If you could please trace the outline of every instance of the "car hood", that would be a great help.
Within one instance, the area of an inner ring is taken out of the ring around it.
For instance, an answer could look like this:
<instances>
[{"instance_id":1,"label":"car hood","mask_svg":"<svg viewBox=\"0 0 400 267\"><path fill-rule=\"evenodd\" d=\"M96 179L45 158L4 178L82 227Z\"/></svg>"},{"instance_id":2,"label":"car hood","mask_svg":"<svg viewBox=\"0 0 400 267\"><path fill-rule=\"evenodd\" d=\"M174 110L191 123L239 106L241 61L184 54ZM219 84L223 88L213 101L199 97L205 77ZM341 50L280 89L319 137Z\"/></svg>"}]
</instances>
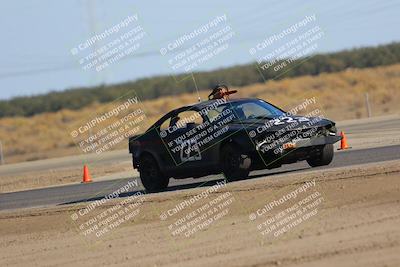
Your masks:
<instances>
[{"instance_id":1,"label":"car hood","mask_svg":"<svg viewBox=\"0 0 400 267\"><path fill-rule=\"evenodd\" d=\"M264 129L263 131L277 131L285 128L290 130L303 129L318 127L328 127L336 125L334 122L324 118L316 117L289 116L288 116L272 116L265 119L249 119L238 121L240 120L235 120L230 123L231 128L242 128L244 127L249 130L254 129L260 129L260 127Z\"/></svg>"}]
</instances>

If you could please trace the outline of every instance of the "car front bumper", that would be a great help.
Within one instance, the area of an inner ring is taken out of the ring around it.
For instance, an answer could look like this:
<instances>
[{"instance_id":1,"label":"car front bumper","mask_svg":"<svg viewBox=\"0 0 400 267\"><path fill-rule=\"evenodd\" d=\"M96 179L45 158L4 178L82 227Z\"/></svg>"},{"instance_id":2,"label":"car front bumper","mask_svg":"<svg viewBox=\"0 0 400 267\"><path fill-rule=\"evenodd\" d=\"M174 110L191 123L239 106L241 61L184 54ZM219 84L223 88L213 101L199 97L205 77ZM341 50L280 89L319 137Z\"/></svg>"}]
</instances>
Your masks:
<instances>
[{"instance_id":1,"label":"car front bumper","mask_svg":"<svg viewBox=\"0 0 400 267\"><path fill-rule=\"evenodd\" d=\"M333 144L341 140L343 138L340 136L335 135L333 136L323 136L313 137L309 139L301 139L297 141L295 141L295 146L294 148L308 147L313 146L317 146L329 144Z\"/></svg>"},{"instance_id":2,"label":"car front bumper","mask_svg":"<svg viewBox=\"0 0 400 267\"><path fill-rule=\"evenodd\" d=\"M328 144L333 144L341 140L343 137L336 135L330 135L326 136L315 136L310 138L302 139L295 139L287 142L281 143L269 144L265 143L256 145L256 150L263 153L274 151L275 154L288 150L311 147L320 146Z\"/></svg>"}]
</instances>

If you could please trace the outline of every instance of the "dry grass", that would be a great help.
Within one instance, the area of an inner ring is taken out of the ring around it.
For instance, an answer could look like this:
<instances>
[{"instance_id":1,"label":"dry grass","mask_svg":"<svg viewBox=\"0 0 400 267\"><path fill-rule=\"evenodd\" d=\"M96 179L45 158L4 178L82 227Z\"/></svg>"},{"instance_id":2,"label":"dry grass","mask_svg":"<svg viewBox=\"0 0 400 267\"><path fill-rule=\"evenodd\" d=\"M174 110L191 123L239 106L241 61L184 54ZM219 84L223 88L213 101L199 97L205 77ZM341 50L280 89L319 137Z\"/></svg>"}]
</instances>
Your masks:
<instances>
[{"instance_id":1,"label":"dry grass","mask_svg":"<svg viewBox=\"0 0 400 267\"><path fill-rule=\"evenodd\" d=\"M368 92L370 97L373 115L400 113L400 63L396 65L366 69L350 69L342 72L330 74L322 74L318 76L306 76L275 81L238 88L240 97L256 97L264 99L287 110L302 102L305 98L316 97L318 106L326 117L336 120L366 117L366 111L364 94ZM0 140L2 141L7 162L16 162L81 153L70 136L70 132L79 125L92 118L94 114L100 114L114 107L116 103L103 105L96 104L77 111L65 110L54 113L41 114L30 118L21 117L0 119ZM144 101L143 103L147 119L142 129L152 124L163 114L177 107L195 102L198 96L192 94L183 94L178 96L165 97L154 100ZM203 91L201 95L204 100L208 92ZM116 148L127 148L125 142Z\"/></svg>"}]
</instances>

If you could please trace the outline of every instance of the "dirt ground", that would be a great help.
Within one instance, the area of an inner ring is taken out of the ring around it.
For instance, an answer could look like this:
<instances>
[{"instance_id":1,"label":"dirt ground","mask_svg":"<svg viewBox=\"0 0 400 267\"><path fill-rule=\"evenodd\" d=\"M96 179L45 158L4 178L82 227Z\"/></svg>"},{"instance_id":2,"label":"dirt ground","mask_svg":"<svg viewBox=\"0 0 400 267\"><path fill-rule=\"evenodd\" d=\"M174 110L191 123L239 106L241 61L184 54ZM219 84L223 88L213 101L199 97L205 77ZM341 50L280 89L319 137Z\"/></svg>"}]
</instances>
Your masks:
<instances>
[{"instance_id":1,"label":"dirt ground","mask_svg":"<svg viewBox=\"0 0 400 267\"><path fill-rule=\"evenodd\" d=\"M217 184L212 187L207 187L148 195L141 195L124 198L125 203L115 199L91 209L93 218L111 211L117 213L116 207L131 211L132 216L111 229L111 222L102 217L102 226L108 226L111 230L97 237L94 233L88 234L83 231L90 220L83 211L89 211L87 204L4 212L0 212L0 266L152 266L400 266L400 160L388 162L301 173L284 174L226 184ZM268 233L265 229L272 229L272 225L281 225ZM194 220L198 214L204 221ZM189 203L184 207L179 203Z\"/></svg>"}]
</instances>

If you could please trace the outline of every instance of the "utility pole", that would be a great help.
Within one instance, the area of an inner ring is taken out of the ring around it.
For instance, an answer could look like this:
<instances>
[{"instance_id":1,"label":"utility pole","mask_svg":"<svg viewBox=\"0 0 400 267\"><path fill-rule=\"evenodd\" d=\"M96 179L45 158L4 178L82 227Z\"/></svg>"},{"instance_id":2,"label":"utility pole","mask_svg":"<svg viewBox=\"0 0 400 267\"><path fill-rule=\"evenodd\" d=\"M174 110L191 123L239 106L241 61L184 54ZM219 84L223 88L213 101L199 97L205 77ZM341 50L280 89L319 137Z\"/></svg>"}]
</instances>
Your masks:
<instances>
[{"instance_id":1,"label":"utility pole","mask_svg":"<svg viewBox=\"0 0 400 267\"><path fill-rule=\"evenodd\" d=\"M87 12L89 24L90 37L96 35L99 29L99 24L97 23L96 10L96 0L90 0L88 1L87 2ZM101 56L96 53L95 57L98 64L96 64L94 69L93 71L95 72L94 77L96 83L104 84L106 79L105 74L106 70L104 69L99 72L96 69L97 65L101 63L100 61L100 57ZM91 47L92 49L92 53L95 53L101 45L96 41Z\"/></svg>"},{"instance_id":2,"label":"utility pole","mask_svg":"<svg viewBox=\"0 0 400 267\"><path fill-rule=\"evenodd\" d=\"M3 165L5 163L4 160L3 147L1 141L0 142L0 165Z\"/></svg>"},{"instance_id":3,"label":"utility pole","mask_svg":"<svg viewBox=\"0 0 400 267\"><path fill-rule=\"evenodd\" d=\"M371 111L371 109L369 99L369 94L367 91L365 94L365 99L367 111L368 118L372 116Z\"/></svg>"}]
</instances>

